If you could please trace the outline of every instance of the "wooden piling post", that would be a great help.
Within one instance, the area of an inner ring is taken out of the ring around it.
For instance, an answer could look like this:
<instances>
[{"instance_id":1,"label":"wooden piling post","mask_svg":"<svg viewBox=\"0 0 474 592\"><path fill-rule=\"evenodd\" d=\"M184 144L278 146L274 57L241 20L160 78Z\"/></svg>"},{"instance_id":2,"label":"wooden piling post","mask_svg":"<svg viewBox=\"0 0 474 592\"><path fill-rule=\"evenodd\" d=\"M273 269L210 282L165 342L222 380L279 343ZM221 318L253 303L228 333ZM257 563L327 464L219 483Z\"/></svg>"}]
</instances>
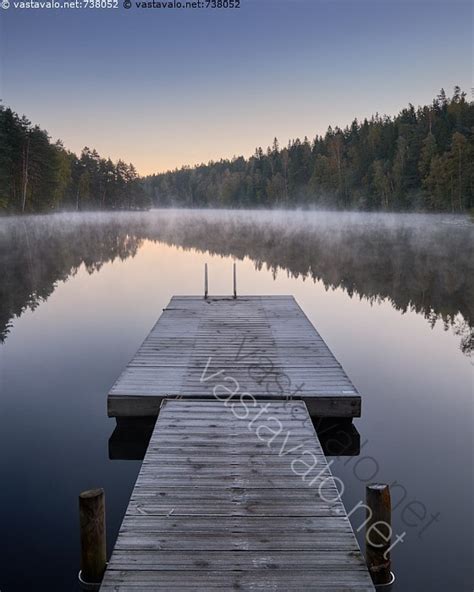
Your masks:
<instances>
[{"instance_id":1,"label":"wooden piling post","mask_svg":"<svg viewBox=\"0 0 474 592\"><path fill-rule=\"evenodd\" d=\"M106 538L105 515L105 495L103 489L95 489L82 492L79 496L80 529L81 549L81 578L84 582L91 583L98 583L101 581L106 568Z\"/></svg>"},{"instance_id":2,"label":"wooden piling post","mask_svg":"<svg viewBox=\"0 0 474 592\"><path fill-rule=\"evenodd\" d=\"M375 483L367 485L366 490L367 519L366 526L366 559L368 568L374 584L377 585L384 585L388 584L392 581L390 551L392 533L391 522L391 503L390 490L388 484Z\"/></svg>"},{"instance_id":3,"label":"wooden piling post","mask_svg":"<svg viewBox=\"0 0 474 592\"><path fill-rule=\"evenodd\" d=\"M205 263L204 274L204 298L207 299L208 297L208 267L207 263Z\"/></svg>"},{"instance_id":4,"label":"wooden piling post","mask_svg":"<svg viewBox=\"0 0 474 592\"><path fill-rule=\"evenodd\" d=\"M236 264L234 261L233 266L233 298L236 299L237 297L237 283L236 268Z\"/></svg>"}]
</instances>

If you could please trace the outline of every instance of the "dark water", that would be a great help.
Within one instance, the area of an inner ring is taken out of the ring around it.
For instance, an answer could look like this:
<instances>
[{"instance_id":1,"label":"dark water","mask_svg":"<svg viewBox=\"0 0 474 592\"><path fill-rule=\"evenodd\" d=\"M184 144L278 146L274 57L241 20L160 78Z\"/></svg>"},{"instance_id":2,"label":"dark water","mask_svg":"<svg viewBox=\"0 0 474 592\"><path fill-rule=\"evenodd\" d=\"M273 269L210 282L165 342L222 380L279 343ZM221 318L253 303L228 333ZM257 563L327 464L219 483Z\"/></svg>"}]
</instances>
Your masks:
<instances>
[{"instance_id":1,"label":"dark water","mask_svg":"<svg viewBox=\"0 0 474 592\"><path fill-rule=\"evenodd\" d=\"M347 485L344 500L349 511L363 498L367 479L392 482L394 531L405 539L394 548L393 561L398 581L393 590L407 592L472 592L473 407L474 227L465 219L440 216L398 216L318 213L206 212L167 211L133 214L71 215L0 220L0 453L0 591L76 591L78 552L77 493L97 485L106 488L109 546L113 545L140 464L138 460L142 444L131 434L114 433L115 422L106 418L106 393L172 295L202 293L204 261L209 263L211 295L231 292L231 261L238 260L238 289L241 294L294 294L363 395L363 417L354 422L361 439L355 438L349 455L333 456L332 469ZM354 529L363 522L360 512L353 512Z\"/></svg>"}]
</instances>

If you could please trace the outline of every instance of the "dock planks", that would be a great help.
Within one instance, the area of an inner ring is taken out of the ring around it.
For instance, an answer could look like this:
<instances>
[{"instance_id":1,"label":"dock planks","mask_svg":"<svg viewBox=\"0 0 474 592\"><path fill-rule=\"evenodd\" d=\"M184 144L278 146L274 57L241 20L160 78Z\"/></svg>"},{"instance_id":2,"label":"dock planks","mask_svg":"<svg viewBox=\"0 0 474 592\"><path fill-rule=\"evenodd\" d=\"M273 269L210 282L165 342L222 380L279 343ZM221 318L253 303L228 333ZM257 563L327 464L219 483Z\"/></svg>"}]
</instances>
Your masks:
<instances>
[{"instance_id":1,"label":"dock planks","mask_svg":"<svg viewBox=\"0 0 474 592\"><path fill-rule=\"evenodd\" d=\"M136 354L110 391L108 399L108 412L110 417L156 416L162 400L167 397L211 399L216 382L202 381L203 373L207 367L209 374L222 370L238 383L240 392L247 391L257 398L279 399L296 398L306 402L311 415L322 417L360 417L361 397L339 363L292 296L244 296L234 299L226 297L205 298L189 296L174 296Z\"/></svg>"},{"instance_id":2,"label":"dock planks","mask_svg":"<svg viewBox=\"0 0 474 592\"><path fill-rule=\"evenodd\" d=\"M160 412L101 588L102 592L166 591L171 592L222 592L226 591L319 592L373 592L374 588L304 402L300 401L260 400L254 406L210 400L166 400ZM296 461L303 458L317 460L314 471L303 480L303 467Z\"/></svg>"}]
</instances>

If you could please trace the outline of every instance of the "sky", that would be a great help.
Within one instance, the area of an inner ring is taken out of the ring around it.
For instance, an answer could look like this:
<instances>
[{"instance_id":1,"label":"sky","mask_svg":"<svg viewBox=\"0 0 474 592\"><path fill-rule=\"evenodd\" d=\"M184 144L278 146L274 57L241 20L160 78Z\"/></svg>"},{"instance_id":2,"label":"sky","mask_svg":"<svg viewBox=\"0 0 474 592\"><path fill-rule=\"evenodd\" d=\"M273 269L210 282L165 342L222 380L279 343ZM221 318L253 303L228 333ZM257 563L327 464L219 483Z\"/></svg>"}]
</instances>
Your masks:
<instances>
[{"instance_id":1,"label":"sky","mask_svg":"<svg viewBox=\"0 0 474 592\"><path fill-rule=\"evenodd\" d=\"M20 9L10 0L9 9L0 9L0 97L2 102L47 130L55 141L59 137L67 148L79 153L84 146L95 147L102 156L133 162L142 175L239 155L250 156L257 146L268 146L276 135L282 145L292 138L323 134L329 125L343 127L355 117L362 118L377 112L395 114L410 102L416 105L430 103L441 87L450 92L457 83L470 95L473 63L473 3L466 0L241 0L241 9L142 9L132 1L132 8L102 9Z\"/></svg>"}]
</instances>

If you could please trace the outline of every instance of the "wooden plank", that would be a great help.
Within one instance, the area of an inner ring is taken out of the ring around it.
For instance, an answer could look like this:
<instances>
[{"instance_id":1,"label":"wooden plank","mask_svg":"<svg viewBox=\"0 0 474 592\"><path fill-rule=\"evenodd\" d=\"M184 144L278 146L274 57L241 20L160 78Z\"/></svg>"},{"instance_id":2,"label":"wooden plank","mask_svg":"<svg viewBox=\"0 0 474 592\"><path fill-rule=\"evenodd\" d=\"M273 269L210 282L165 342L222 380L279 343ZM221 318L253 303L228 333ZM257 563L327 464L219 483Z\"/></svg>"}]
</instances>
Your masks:
<instances>
[{"instance_id":1,"label":"wooden plank","mask_svg":"<svg viewBox=\"0 0 474 592\"><path fill-rule=\"evenodd\" d=\"M373 592L374 588L367 584L354 580L355 571L351 571L346 575L341 571L340 576L334 584L332 571L324 572L320 570L318 580L314 581L315 570L308 570L304 572L292 570L272 570L264 569L244 572L239 571L233 572L222 571L218 572L192 571L187 571L182 574L173 570L159 572L159 578L155 577L157 572L136 570L110 573L107 584L100 589L106 592L150 591L165 592L228 592L233 589L242 592L270 591L275 592L299 592L303 591L318 592Z\"/></svg>"},{"instance_id":2,"label":"wooden plank","mask_svg":"<svg viewBox=\"0 0 474 592\"><path fill-rule=\"evenodd\" d=\"M236 417L231 407L215 400L183 400L167 400L161 410L101 587L102 592L150 590L214 592L227 590L253 591L374 592L368 572L304 402L272 400L244 420ZM281 443L262 441L263 426L269 425L269 418L278 419L285 431L283 454ZM292 469L292 463L313 458L320 478L304 479Z\"/></svg>"},{"instance_id":3,"label":"wooden plank","mask_svg":"<svg viewBox=\"0 0 474 592\"><path fill-rule=\"evenodd\" d=\"M288 569L309 570L359 569L364 570L365 566L363 559L359 559L359 565L354 562L351 551L343 550L315 553L311 551L268 551L262 552L234 551L230 552L224 551L214 552L195 550L189 552L183 551L177 556L175 551L140 551L127 549L116 551L116 559L125 569L148 570L175 570L179 569L188 571L205 568L214 571L250 571L267 569L276 570Z\"/></svg>"},{"instance_id":4,"label":"wooden plank","mask_svg":"<svg viewBox=\"0 0 474 592\"><path fill-rule=\"evenodd\" d=\"M108 399L108 416L119 417L157 415L163 398L176 397L205 399L215 397L215 389L226 377L239 387L239 393L248 392L255 398L276 399L297 398L306 401L311 415L323 417L359 417L361 410L361 397L337 360L292 296L248 296L236 298L218 297L205 300L201 297L174 296L153 329L110 391ZM203 380L203 376L211 375L217 373L215 379Z\"/></svg>"}]
</instances>

